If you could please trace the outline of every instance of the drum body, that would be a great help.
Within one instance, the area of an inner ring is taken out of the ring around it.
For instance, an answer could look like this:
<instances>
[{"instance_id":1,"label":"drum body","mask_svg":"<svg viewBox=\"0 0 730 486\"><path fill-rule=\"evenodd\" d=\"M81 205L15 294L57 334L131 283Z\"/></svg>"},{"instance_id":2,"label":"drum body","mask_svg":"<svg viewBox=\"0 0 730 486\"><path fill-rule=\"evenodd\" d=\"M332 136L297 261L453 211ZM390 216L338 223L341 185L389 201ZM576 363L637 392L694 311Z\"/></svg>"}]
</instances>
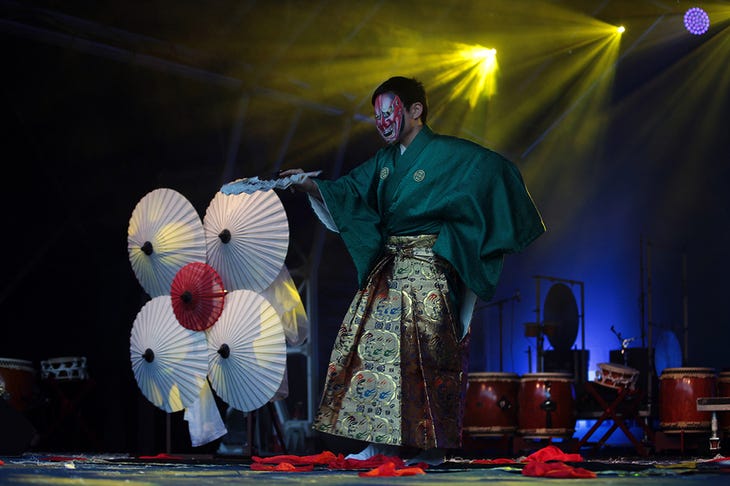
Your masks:
<instances>
[{"instance_id":1,"label":"drum body","mask_svg":"<svg viewBox=\"0 0 730 486\"><path fill-rule=\"evenodd\" d=\"M499 436L514 433L517 428L517 413L520 378L518 374L505 372L478 372L469 374L465 405L464 430L474 437Z\"/></svg>"},{"instance_id":2,"label":"drum body","mask_svg":"<svg viewBox=\"0 0 730 486\"><path fill-rule=\"evenodd\" d=\"M595 382L603 386L620 390L627 388L634 390L639 376L639 370L623 365L612 363L599 363L595 379Z\"/></svg>"},{"instance_id":3,"label":"drum body","mask_svg":"<svg viewBox=\"0 0 730 486\"><path fill-rule=\"evenodd\" d=\"M26 411L33 399L35 386L35 380L36 372L31 361L6 358L0 358L0 398L4 399L16 410L21 412Z\"/></svg>"},{"instance_id":4,"label":"drum body","mask_svg":"<svg viewBox=\"0 0 730 486\"><path fill-rule=\"evenodd\" d=\"M518 434L527 437L570 437L574 434L576 421L575 388L572 375L567 373L547 373L543 372L524 374L520 380L520 386L518 398Z\"/></svg>"},{"instance_id":5,"label":"drum body","mask_svg":"<svg viewBox=\"0 0 730 486\"><path fill-rule=\"evenodd\" d=\"M698 412L696 399L702 397L716 397L717 376L714 369L710 368L665 368L660 375L659 394L659 408L660 428L665 432L700 432L709 431L711 426L711 412Z\"/></svg>"},{"instance_id":6,"label":"drum body","mask_svg":"<svg viewBox=\"0 0 730 486\"><path fill-rule=\"evenodd\" d=\"M730 397L730 371L725 371L718 374L717 389L718 387L718 396L723 397ZM730 434L730 412L726 411L720 411L722 412L717 412L718 428L728 434Z\"/></svg>"},{"instance_id":7,"label":"drum body","mask_svg":"<svg viewBox=\"0 0 730 486\"><path fill-rule=\"evenodd\" d=\"M46 360L40 362L41 368L41 377L45 380L49 379L60 380L84 380L88 378L85 357L59 357Z\"/></svg>"}]
</instances>

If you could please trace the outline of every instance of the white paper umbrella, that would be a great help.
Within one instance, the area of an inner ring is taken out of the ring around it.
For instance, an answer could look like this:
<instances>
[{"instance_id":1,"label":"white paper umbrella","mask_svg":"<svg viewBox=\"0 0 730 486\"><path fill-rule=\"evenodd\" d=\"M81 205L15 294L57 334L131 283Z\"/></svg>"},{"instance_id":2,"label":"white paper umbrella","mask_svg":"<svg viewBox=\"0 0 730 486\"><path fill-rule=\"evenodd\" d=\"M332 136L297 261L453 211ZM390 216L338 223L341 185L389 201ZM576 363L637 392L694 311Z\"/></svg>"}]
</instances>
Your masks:
<instances>
[{"instance_id":1,"label":"white paper umbrella","mask_svg":"<svg viewBox=\"0 0 730 486\"><path fill-rule=\"evenodd\" d=\"M148 400L158 407L168 412L175 412L188 407L196 401L205 382L208 370L207 345L205 333L188 329L180 325L174 316L170 296L158 296L146 303L137 315L132 328L130 340L130 357L135 378L141 391Z\"/></svg>"},{"instance_id":2,"label":"white paper umbrella","mask_svg":"<svg viewBox=\"0 0 730 486\"><path fill-rule=\"evenodd\" d=\"M206 261L206 250L204 229L198 213L189 201L179 193L171 189L163 188L151 191L140 200L133 211L128 228L128 249L129 259L136 277L146 292L152 297L169 294L172 281L180 268L189 263Z\"/></svg>"},{"instance_id":3,"label":"white paper umbrella","mask_svg":"<svg viewBox=\"0 0 730 486\"><path fill-rule=\"evenodd\" d=\"M204 218L204 225L208 262L220 275L227 290L247 289L259 292L268 287L276 278L284 264L289 244L289 228L285 210L277 194L272 191L258 191L251 194L226 195L220 192L216 193L207 210Z\"/></svg>"},{"instance_id":4,"label":"white paper umbrella","mask_svg":"<svg viewBox=\"0 0 730 486\"><path fill-rule=\"evenodd\" d=\"M205 331L208 343L208 375L212 387L221 399L234 408L243 411L250 411L258 409L273 398L282 382L286 365L286 346L283 328L277 313L268 301L258 293L247 290L235 290L226 296L226 305L221 316L214 326Z\"/></svg>"},{"instance_id":5,"label":"white paper umbrella","mask_svg":"<svg viewBox=\"0 0 730 486\"><path fill-rule=\"evenodd\" d=\"M299 292L285 264L279 274L273 283L261 293L271 304L277 312L282 322L283 327L287 344L291 346L300 346L306 339L308 334L309 324L308 318L301 299Z\"/></svg>"}]
</instances>

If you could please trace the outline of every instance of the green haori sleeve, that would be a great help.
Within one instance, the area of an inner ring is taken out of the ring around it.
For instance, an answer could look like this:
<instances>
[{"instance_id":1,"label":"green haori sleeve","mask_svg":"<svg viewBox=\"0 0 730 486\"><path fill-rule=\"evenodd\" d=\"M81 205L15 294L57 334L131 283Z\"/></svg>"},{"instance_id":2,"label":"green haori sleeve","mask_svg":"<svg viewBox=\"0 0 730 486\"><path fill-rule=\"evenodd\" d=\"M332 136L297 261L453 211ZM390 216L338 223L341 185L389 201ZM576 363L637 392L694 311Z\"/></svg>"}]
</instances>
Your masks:
<instances>
[{"instance_id":1,"label":"green haori sleeve","mask_svg":"<svg viewBox=\"0 0 730 486\"><path fill-rule=\"evenodd\" d=\"M495 152L486 150L477 157L473 157L463 163L462 170L467 176L459 178L458 185L450 187L448 204L452 217L444 222L433 250L445 258L455 267L465 284L483 300L488 301L492 298L502 269L504 255L522 250L545 231L545 226L516 166Z\"/></svg>"},{"instance_id":2,"label":"green haori sleeve","mask_svg":"<svg viewBox=\"0 0 730 486\"><path fill-rule=\"evenodd\" d=\"M317 180L318 187L357 270L358 284L363 289L369 273L381 253L384 242L384 237L381 232L381 218L377 211L377 187L379 170L376 156L357 167L348 174L334 181Z\"/></svg>"}]
</instances>

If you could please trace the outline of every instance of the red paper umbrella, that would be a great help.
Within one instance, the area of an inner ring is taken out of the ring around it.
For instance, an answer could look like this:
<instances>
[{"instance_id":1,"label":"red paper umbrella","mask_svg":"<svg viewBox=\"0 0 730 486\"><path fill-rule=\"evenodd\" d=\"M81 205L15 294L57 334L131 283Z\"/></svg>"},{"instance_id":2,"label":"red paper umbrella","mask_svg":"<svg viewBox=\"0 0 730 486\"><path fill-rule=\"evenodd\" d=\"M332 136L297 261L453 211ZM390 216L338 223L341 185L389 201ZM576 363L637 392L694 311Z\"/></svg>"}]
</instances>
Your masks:
<instances>
[{"instance_id":1,"label":"red paper umbrella","mask_svg":"<svg viewBox=\"0 0 730 486\"><path fill-rule=\"evenodd\" d=\"M174 277L170 291L173 310L175 315L182 326L190 330L201 331L209 328L217 321L223 310L226 292L221 277L210 265L198 262L192 262L181 268Z\"/></svg>"}]
</instances>

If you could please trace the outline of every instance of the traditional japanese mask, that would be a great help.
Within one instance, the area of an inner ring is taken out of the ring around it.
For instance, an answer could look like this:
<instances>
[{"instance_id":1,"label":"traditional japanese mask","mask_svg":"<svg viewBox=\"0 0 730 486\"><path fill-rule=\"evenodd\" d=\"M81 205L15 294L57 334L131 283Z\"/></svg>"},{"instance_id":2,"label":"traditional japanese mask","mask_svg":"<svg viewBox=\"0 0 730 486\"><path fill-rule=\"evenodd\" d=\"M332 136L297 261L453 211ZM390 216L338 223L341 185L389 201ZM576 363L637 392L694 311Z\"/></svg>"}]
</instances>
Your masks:
<instances>
[{"instance_id":1,"label":"traditional japanese mask","mask_svg":"<svg viewBox=\"0 0 730 486\"><path fill-rule=\"evenodd\" d=\"M402 128L404 115L403 103L398 96L391 93L383 93L376 97L374 105L376 127L383 138L388 143L393 143L399 140L400 134Z\"/></svg>"}]
</instances>

